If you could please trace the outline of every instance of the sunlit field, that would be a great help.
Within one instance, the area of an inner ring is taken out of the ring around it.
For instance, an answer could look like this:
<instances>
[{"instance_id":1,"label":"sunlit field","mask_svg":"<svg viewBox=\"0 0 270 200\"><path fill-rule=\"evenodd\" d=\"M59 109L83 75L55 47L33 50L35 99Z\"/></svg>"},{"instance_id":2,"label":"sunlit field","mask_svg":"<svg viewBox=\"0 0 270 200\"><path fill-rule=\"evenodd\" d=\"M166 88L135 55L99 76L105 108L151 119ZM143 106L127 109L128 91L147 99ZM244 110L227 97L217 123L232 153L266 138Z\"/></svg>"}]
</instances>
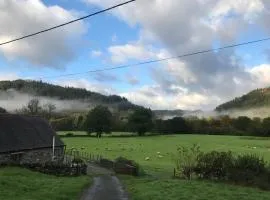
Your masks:
<instances>
[{"instance_id":1,"label":"sunlit field","mask_svg":"<svg viewBox=\"0 0 270 200\"><path fill-rule=\"evenodd\" d=\"M136 161L143 166L144 169L153 174L157 173L160 175L172 175L174 166L174 161L173 156L176 152L177 146L190 146L194 144L198 144L202 151L210 151L214 150L221 151L231 151L235 153L251 153L259 155L270 161L270 139L266 138L245 137L231 136L219 136L197 135L170 135L166 136L136 137L104 137L99 139L94 137L80 137L62 138L67 146L68 149L74 147L79 150L84 151L94 154L99 154L106 158L113 159L120 156L123 156ZM149 160L145 159L149 156Z\"/></svg>"}]
</instances>

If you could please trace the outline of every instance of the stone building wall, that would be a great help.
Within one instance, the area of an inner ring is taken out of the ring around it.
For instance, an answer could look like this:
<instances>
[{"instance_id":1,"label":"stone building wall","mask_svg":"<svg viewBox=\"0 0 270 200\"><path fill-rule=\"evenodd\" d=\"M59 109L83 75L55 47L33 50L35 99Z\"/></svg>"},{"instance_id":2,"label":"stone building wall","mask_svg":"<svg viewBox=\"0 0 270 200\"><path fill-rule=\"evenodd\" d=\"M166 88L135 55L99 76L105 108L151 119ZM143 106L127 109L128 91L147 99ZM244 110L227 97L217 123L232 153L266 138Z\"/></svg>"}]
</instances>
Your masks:
<instances>
[{"instance_id":1,"label":"stone building wall","mask_svg":"<svg viewBox=\"0 0 270 200\"><path fill-rule=\"evenodd\" d=\"M7 154L0 154L0 165L3 164L19 164L38 163L43 163L47 162L52 161L52 148L43 148L45 149L41 149L31 150L19 152ZM63 159L64 151L64 147L56 147L55 150L55 161Z\"/></svg>"}]
</instances>

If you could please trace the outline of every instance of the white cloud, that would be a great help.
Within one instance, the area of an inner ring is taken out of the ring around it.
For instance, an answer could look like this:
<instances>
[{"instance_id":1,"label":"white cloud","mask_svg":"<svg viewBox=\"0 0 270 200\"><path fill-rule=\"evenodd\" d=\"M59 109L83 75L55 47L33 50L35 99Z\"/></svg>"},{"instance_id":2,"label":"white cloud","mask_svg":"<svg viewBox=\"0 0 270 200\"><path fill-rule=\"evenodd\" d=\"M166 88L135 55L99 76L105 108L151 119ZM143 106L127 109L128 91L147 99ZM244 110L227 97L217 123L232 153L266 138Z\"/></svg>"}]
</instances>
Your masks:
<instances>
[{"instance_id":1,"label":"white cloud","mask_svg":"<svg viewBox=\"0 0 270 200\"><path fill-rule=\"evenodd\" d=\"M226 20L226 17L230 17L227 15L232 15L237 14L243 16L244 19L251 22L257 18L264 9L264 5L262 1L260 0L251 0L247 1L239 0L228 0L224 1L220 1L215 5L210 14L210 18L215 19L222 20Z\"/></svg>"},{"instance_id":2,"label":"white cloud","mask_svg":"<svg viewBox=\"0 0 270 200\"><path fill-rule=\"evenodd\" d=\"M94 57L100 57L102 54L102 52L98 50L94 50L91 52L91 56Z\"/></svg>"},{"instance_id":3,"label":"white cloud","mask_svg":"<svg viewBox=\"0 0 270 200\"><path fill-rule=\"evenodd\" d=\"M140 83L139 79L135 76L128 74L126 74L126 81L131 85L136 85Z\"/></svg>"},{"instance_id":4,"label":"white cloud","mask_svg":"<svg viewBox=\"0 0 270 200\"><path fill-rule=\"evenodd\" d=\"M121 93L120 95L125 97L134 103L155 109L188 109L192 110L200 108L205 110L213 108L217 103L221 103L221 101L218 97L205 95L196 93L190 93L184 88L179 88L176 86L172 86L171 90L172 89L176 90L178 94L169 95L164 92L162 88L158 85L153 85L149 86L144 86L138 89L125 93Z\"/></svg>"},{"instance_id":5,"label":"white cloud","mask_svg":"<svg viewBox=\"0 0 270 200\"><path fill-rule=\"evenodd\" d=\"M248 70L251 75L252 75L253 79L252 83L254 86L252 87L260 88L265 87L269 87L270 85L270 65L268 64L261 64L263 65L256 66Z\"/></svg>"},{"instance_id":6,"label":"white cloud","mask_svg":"<svg viewBox=\"0 0 270 200\"><path fill-rule=\"evenodd\" d=\"M72 48L70 48L70 44L76 39L82 35L86 30L84 22L78 22L65 27L64 27L29 38L19 41L1 46L0 51L8 60L20 59L25 60L34 65L50 67L63 67L63 65L74 57L74 53ZM10 0L8 1L1 1L0 6L0 26L2 27L0 35L0 42L4 42L9 40L29 34L72 20L79 15L74 11L69 11L56 5L54 6L47 6L40 0Z\"/></svg>"},{"instance_id":7,"label":"white cloud","mask_svg":"<svg viewBox=\"0 0 270 200\"><path fill-rule=\"evenodd\" d=\"M147 60L151 58L161 58L185 54L212 48L213 44L226 45L239 42L237 41L255 23L257 31L270 31L269 20L270 5L268 0L251 0L247 1L239 0L169 0L165 1L157 0L137 0L136 2L122 7L112 12L115 16L124 21L131 26L138 25L141 27L139 41L111 47L108 49L113 61L117 63L123 63L132 59L141 60ZM163 108L213 108L218 104L224 102L258 87L264 87L269 85L269 64L257 66L246 69L241 61L241 57L237 56L234 47L225 51L212 52L166 61L151 68L152 74L153 84L131 91L122 94L134 102L154 108L160 107ZM122 1L108 0L85 0L85 2L103 7L107 7ZM161 44L162 49L157 49L149 48L156 44Z\"/></svg>"},{"instance_id":8,"label":"white cloud","mask_svg":"<svg viewBox=\"0 0 270 200\"><path fill-rule=\"evenodd\" d=\"M110 46L108 49L108 50L111 55L111 59L113 63L124 63L128 61L129 60L142 60L149 59L155 57L155 54L152 52L151 47L146 47L143 45L138 43L134 44L130 43L129 44L121 45Z\"/></svg>"}]
</instances>

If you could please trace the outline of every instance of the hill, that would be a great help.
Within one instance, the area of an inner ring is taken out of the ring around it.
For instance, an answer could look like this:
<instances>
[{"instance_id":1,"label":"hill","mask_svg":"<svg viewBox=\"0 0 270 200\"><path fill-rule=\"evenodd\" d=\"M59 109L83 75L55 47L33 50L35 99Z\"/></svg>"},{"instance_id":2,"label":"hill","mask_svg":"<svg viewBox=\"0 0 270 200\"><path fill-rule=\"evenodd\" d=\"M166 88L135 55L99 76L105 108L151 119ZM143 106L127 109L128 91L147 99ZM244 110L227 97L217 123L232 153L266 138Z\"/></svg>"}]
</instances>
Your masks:
<instances>
[{"instance_id":1,"label":"hill","mask_svg":"<svg viewBox=\"0 0 270 200\"><path fill-rule=\"evenodd\" d=\"M230 101L220 105L214 110L218 111L237 110L245 110L257 108L268 107L270 108L270 86L269 88L265 88L259 89L254 90L240 97L234 99Z\"/></svg>"},{"instance_id":2,"label":"hill","mask_svg":"<svg viewBox=\"0 0 270 200\"><path fill-rule=\"evenodd\" d=\"M176 110L155 110L153 111L155 118L160 119L166 120L167 119L171 119L175 117L183 117L198 116L203 114L203 111L199 110L182 110L178 109Z\"/></svg>"},{"instance_id":3,"label":"hill","mask_svg":"<svg viewBox=\"0 0 270 200\"><path fill-rule=\"evenodd\" d=\"M179 117L183 116L185 111L183 110L154 110L153 112L156 118L161 119L169 119L175 117Z\"/></svg>"},{"instance_id":4,"label":"hill","mask_svg":"<svg viewBox=\"0 0 270 200\"><path fill-rule=\"evenodd\" d=\"M70 103L76 101L77 104L92 105L100 104L108 106L121 111L124 110L134 109L138 106L129 102L126 98L115 95L111 95L107 96L99 93L86 90L87 89L68 87L64 87L47 83L40 81L34 81L17 80L13 81L0 81L0 88L1 96L10 96L4 100L8 100L17 99L18 103L23 104L22 98L19 98L23 95L29 95L29 97L34 96L32 97L46 98L47 101L52 100L53 103L56 100L61 103L67 102ZM17 96L20 95L20 97Z\"/></svg>"}]
</instances>

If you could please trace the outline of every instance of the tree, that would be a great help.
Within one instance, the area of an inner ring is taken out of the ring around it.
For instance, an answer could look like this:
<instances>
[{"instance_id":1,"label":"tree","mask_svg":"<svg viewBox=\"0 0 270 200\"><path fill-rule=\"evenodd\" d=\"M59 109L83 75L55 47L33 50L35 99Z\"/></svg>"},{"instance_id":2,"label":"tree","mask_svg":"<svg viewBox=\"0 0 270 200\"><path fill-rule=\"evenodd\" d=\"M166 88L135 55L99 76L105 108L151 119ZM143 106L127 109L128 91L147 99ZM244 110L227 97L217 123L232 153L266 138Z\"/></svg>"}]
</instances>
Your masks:
<instances>
[{"instance_id":1,"label":"tree","mask_svg":"<svg viewBox=\"0 0 270 200\"><path fill-rule=\"evenodd\" d=\"M128 121L128 125L133 132L137 132L139 136L143 136L146 132L151 130L153 124L152 121L152 111L149 109L142 108L138 108L130 115Z\"/></svg>"},{"instance_id":2,"label":"tree","mask_svg":"<svg viewBox=\"0 0 270 200\"><path fill-rule=\"evenodd\" d=\"M170 133L176 134L177 133L186 133L190 131L190 129L187 124L184 118L180 117L176 117L174 118L166 121L168 121L168 128L170 129Z\"/></svg>"},{"instance_id":3,"label":"tree","mask_svg":"<svg viewBox=\"0 0 270 200\"><path fill-rule=\"evenodd\" d=\"M41 107L39 99L35 98L33 99L32 99L28 102L27 106L22 109L28 113L28 114L33 115L37 115L41 113L42 107Z\"/></svg>"},{"instance_id":4,"label":"tree","mask_svg":"<svg viewBox=\"0 0 270 200\"><path fill-rule=\"evenodd\" d=\"M262 120L260 118L256 117L252 119L251 129L252 133L252 135L259 136L263 135L262 122Z\"/></svg>"},{"instance_id":5,"label":"tree","mask_svg":"<svg viewBox=\"0 0 270 200\"><path fill-rule=\"evenodd\" d=\"M262 128L265 136L269 136L270 134L270 117L263 119L262 124Z\"/></svg>"},{"instance_id":6,"label":"tree","mask_svg":"<svg viewBox=\"0 0 270 200\"><path fill-rule=\"evenodd\" d=\"M0 113L2 114L3 113L7 113L6 109L5 109L1 107L0 108Z\"/></svg>"},{"instance_id":7,"label":"tree","mask_svg":"<svg viewBox=\"0 0 270 200\"><path fill-rule=\"evenodd\" d=\"M53 113L56 109L56 106L55 105L51 103L48 103L42 106L42 112L44 117L48 119L49 119L51 118Z\"/></svg>"},{"instance_id":8,"label":"tree","mask_svg":"<svg viewBox=\"0 0 270 200\"><path fill-rule=\"evenodd\" d=\"M56 109L56 107L55 105L51 103L46 103L48 104L41 105L40 100L36 98L34 98L29 101L25 107L24 105L21 109L17 110L17 114L18 113L26 115L33 115L40 116L49 120L50 119L52 118L53 113Z\"/></svg>"},{"instance_id":9,"label":"tree","mask_svg":"<svg viewBox=\"0 0 270 200\"><path fill-rule=\"evenodd\" d=\"M112 114L108 108L104 106L98 106L91 110L90 110L86 117L85 126L87 133L96 132L97 136L97 137L101 137L102 133L109 133L111 132L112 120Z\"/></svg>"},{"instance_id":10,"label":"tree","mask_svg":"<svg viewBox=\"0 0 270 200\"><path fill-rule=\"evenodd\" d=\"M250 129L252 124L252 120L249 118L245 116L240 116L234 120L233 124L235 128L241 131L251 132L250 131Z\"/></svg>"},{"instance_id":11,"label":"tree","mask_svg":"<svg viewBox=\"0 0 270 200\"><path fill-rule=\"evenodd\" d=\"M70 131L74 130L74 128L73 124L74 118L72 117L64 117L66 118L55 119L51 119L50 122L51 125L55 131Z\"/></svg>"}]
</instances>

